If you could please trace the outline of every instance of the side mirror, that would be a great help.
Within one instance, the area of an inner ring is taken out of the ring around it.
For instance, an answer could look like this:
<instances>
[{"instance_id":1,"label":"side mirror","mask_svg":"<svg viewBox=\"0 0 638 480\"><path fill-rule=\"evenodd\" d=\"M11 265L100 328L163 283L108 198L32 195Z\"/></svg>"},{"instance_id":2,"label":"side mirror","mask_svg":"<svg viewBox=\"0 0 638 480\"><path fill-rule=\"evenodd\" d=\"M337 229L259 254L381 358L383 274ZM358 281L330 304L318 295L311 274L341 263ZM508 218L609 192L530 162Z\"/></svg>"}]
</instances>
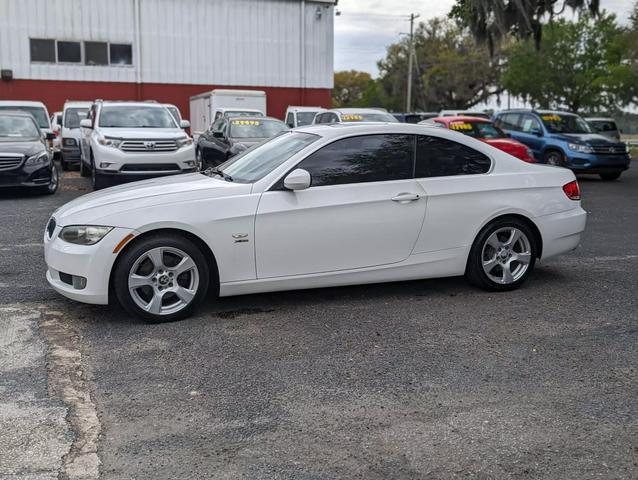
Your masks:
<instances>
[{"instance_id":1,"label":"side mirror","mask_svg":"<svg viewBox=\"0 0 638 480\"><path fill-rule=\"evenodd\" d=\"M81 128L85 128L92 129L92 123L91 119L85 118L87 119L82 119L80 122L80 126Z\"/></svg>"},{"instance_id":2,"label":"side mirror","mask_svg":"<svg viewBox=\"0 0 638 480\"><path fill-rule=\"evenodd\" d=\"M47 141L51 141L55 139L56 137L57 136L53 133L47 133L45 134L45 138Z\"/></svg>"},{"instance_id":3,"label":"side mirror","mask_svg":"<svg viewBox=\"0 0 638 480\"><path fill-rule=\"evenodd\" d=\"M185 129L190 128L190 122L186 120L181 120L179 125L181 129Z\"/></svg>"},{"instance_id":4,"label":"side mirror","mask_svg":"<svg viewBox=\"0 0 638 480\"><path fill-rule=\"evenodd\" d=\"M295 191L299 190L303 190L309 188L311 183L311 176L309 172L303 169L295 169L286 176L284 180L284 187L289 190Z\"/></svg>"}]
</instances>

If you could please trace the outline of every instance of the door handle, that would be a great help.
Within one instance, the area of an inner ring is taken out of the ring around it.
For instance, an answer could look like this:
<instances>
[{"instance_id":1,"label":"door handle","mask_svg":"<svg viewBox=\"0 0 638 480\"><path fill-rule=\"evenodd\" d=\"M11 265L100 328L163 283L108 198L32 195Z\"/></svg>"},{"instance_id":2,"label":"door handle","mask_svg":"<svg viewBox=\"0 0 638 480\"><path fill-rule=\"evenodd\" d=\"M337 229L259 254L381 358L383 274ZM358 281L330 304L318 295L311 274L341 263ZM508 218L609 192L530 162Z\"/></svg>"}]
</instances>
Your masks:
<instances>
[{"instance_id":1,"label":"door handle","mask_svg":"<svg viewBox=\"0 0 638 480\"><path fill-rule=\"evenodd\" d=\"M391 198L392 201L402 203L407 203L415 201L421 199L420 195L416 194L406 193L401 193Z\"/></svg>"}]
</instances>

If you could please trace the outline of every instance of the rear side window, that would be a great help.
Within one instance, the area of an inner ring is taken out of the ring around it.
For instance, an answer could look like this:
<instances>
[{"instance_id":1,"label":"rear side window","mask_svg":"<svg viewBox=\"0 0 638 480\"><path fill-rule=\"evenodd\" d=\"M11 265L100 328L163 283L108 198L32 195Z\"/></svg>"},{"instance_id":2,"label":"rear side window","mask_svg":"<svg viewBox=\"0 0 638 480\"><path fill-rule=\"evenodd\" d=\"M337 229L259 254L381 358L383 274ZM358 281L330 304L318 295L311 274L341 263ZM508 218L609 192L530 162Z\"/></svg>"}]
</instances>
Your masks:
<instances>
[{"instance_id":1,"label":"rear side window","mask_svg":"<svg viewBox=\"0 0 638 480\"><path fill-rule=\"evenodd\" d=\"M417 178L479 174L488 173L492 161L484 154L457 142L442 138L430 136L419 135L417 138L415 175Z\"/></svg>"},{"instance_id":2,"label":"rear side window","mask_svg":"<svg viewBox=\"0 0 638 480\"><path fill-rule=\"evenodd\" d=\"M352 137L335 141L312 154L301 162L298 167L306 170L311 174L313 186L335 185L396 180L412 178L414 149L414 137L410 135L394 134L387 135L372 135Z\"/></svg>"}]
</instances>

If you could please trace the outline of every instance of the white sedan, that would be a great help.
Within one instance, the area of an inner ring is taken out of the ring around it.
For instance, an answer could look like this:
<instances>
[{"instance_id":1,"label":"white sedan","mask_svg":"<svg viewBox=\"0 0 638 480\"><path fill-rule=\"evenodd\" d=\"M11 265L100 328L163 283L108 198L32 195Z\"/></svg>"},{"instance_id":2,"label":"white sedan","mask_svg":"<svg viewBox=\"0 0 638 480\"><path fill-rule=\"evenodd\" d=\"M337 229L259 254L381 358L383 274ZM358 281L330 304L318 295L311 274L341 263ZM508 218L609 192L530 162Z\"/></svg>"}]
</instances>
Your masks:
<instances>
[{"instance_id":1,"label":"white sedan","mask_svg":"<svg viewBox=\"0 0 638 480\"><path fill-rule=\"evenodd\" d=\"M482 142L453 131L420 125L379 123L305 127L284 133L248 150L213 170L133 183L85 195L61 207L51 217L44 236L47 279L54 289L73 300L106 305L114 296L128 312L153 322L185 318L207 294L225 296L274 291L464 275L471 283L495 291L515 289L528 278L536 262L577 248L587 220L574 174L568 169L522 162Z\"/></svg>"}]
</instances>

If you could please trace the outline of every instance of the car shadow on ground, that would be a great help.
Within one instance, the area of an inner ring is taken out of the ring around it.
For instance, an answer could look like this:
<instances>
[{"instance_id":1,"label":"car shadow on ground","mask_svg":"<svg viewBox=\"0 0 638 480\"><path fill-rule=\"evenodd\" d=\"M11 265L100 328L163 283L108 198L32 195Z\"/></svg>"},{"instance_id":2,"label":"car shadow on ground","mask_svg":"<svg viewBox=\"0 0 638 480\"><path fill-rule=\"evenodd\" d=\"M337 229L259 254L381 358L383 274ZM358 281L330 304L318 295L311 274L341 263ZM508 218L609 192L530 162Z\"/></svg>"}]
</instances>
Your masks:
<instances>
[{"instance_id":1,"label":"car shadow on ground","mask_svg":"<svg viewBox=\"0 0 638 480\"><path fill-rule=\"evenodd\" d=\"M376 301L418 301L456 297L463 303L478 301L484 296L497 295L512 295L536 298L539 287L543 291L565 286L572 277L556 268L546 267L539 265L521 288L510 292L487 292L470 285L462 276L433 279L311 289L274 292L218 298L211 296L203 301L190 320L210 321L210 319L233 319L239 316L268 313L312 306L328 306L348 302L361 302L372 298ZM105 306L80 304L65 299L66 306L79 320L92 323L105 321L118 324L142 325L150 323L131 316L117 304Z\"/></svg>"}]
</instances>

